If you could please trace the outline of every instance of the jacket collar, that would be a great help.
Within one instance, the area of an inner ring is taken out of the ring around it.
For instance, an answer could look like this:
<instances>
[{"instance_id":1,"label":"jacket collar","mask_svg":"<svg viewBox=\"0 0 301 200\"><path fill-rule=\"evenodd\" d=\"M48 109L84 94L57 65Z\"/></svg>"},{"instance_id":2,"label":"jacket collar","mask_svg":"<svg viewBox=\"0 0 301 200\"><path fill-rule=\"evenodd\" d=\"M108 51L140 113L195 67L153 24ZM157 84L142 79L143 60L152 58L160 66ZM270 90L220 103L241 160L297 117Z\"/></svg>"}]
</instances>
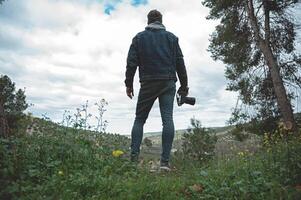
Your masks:
<instances>
[{"instance_id":1,"label":"jacket collar","mask_svg":"<svg viewBox=\"0 0 301 200\"><path fill-rule=\"evenodd\" d=\"M165 26L161 23L158 21L156 21L152 23L145 27L147 28L144 29L149 30L166 30Z\"/></svg>"}]
</instances>

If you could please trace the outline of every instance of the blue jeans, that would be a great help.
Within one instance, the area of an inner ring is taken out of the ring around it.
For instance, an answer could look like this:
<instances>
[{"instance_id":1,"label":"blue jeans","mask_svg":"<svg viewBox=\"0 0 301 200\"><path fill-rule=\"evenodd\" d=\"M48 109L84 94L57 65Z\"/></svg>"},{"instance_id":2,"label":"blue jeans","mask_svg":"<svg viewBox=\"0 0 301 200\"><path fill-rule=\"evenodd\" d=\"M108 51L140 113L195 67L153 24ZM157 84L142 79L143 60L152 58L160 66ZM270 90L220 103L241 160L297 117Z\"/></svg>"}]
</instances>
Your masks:
<instances>
[{"instance_id":1,"label":"blue jeans","mask_svg":"<svg viewBox=\"0 0 301 200\"><path fill-rule=\"evenodd\" d=\"M131 156L138 156L140 152L140 146L142 141L143 133L143 127L145 123L153 104L158 97L163 127L162 136L162 148L161 161L165 162L169 161L170 154L174 137L174 131L173 114L173 106L176 89L175 80L157 80L155 81L146 81L141 83L141 87L139 92L137 105L136 110L136 115L134 123L131 134Z\"/></svg>"}]
</instances>

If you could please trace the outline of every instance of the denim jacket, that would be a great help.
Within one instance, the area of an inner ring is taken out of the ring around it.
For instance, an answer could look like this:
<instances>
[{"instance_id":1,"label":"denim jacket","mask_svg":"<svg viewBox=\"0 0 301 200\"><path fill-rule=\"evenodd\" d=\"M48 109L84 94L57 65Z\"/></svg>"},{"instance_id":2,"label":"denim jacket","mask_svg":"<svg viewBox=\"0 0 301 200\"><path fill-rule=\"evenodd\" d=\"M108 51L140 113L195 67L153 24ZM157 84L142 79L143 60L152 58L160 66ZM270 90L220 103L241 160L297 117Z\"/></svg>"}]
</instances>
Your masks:
<instances>
[{"instance_id":1,"label":"denim jacket","mask_svg":"<svg viewBox=\"0 0 301 200\"><path fill-rule=\"evenodd\" d=\"M164 25L159 22L155 22L148 25L143 32L138 33L133 39L128 53L126 71L126 76L125 85L132 88L134 76L137 68L139 65L139 74L140 82L146 81L161 80L177 80L176 73L177 73L180 80L181 86L187 86L187 77L186 68L184 63L183 56L181 49L178 43L178 39L175 35L170 32L166 31Z\"/></svg>"}]
</instances>

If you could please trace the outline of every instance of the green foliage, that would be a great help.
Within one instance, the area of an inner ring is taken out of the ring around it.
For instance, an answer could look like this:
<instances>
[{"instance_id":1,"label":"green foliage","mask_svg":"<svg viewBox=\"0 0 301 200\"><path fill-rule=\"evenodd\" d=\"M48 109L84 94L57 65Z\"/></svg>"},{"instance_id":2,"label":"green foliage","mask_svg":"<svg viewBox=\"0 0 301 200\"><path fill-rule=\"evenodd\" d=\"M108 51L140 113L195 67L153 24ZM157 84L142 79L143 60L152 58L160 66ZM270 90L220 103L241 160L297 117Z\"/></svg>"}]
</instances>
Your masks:
<instances>
[{"instance_id":1,"label":"green foliage","mask_svg":"<svg viewBox=\"0 0 301 200\"><path fill-rule=\"evenodd\" d=\"M241 141L241 142L246 140L247 138L248 140L249 135L246 131L245 129L245 125L236 125L236 127L229 132L234 136L236 140Z\"/></svg>"},{"instance_id":2,"label":"green foliage","mask_svg":"<svg viewBox=\"0 0 301 200\"><path fill-rule=\"evenodd\" d=\"M116 149L120 149L124 151L128 150L129 139L118 135L90 134L57 133L53 135L37 135L18 137L0 141L0 155L1 159L0 164L1 168L0 173L1 180L0 199L18 198L33 199L40 199L46 196L52 199L80 199L91 198L100 187L99 193L104 193L110 189L110 184L113 184L114 177L136 175L135 168L124 158L113 158L112 151Z\"/></svg>"},{"instance_id":3,"label":"green foliage","mask_svg":"<svg viewBox=\"0 0 301 200\"><path fill-rule=\"evenodd\" d=\"M201 126L201 122L199 120L192 118L191 121L191 126L192 126L187 132L183 134L183 139L182 145L183 155L185 159L192 160L196 161L200 163L204 163L213 158L214 154L215 145L217 141L217 138L211 129L208 129Z\"/></svg>"},{"instance_id":4,"label":"green foliage","mask_svg":"<svg viewBox=\"0 0 301 200\"><path fill-rule=\"evenodd\" d=\"M301 157L298 155L301 151L300 142L291 141L289 152L287 149L287 145L284 143L278 145L271 152L263 151L253 156L246 154L241 154L236 158L229 160L215 161L210 168L204 169L199 173L201 174L200 183L205 189L201 197L205 199L235 199L239 196L239 199L252 199L256 200L267 199L301 199L301 192L296 190L295 186L300 184L301 166Z\"/></svg>"},{"instance_id":5,"label":"green foliage","mask_svg":"<svg viewBox=\"0 0 301 200\"><path fill-rule=\"evenodd\" d=\"M189 169L184 169L167 173L149 173L147 166L137 166L131 163L127 157L129 148L130 140L123 136L111 134L102 134L95 132L79 130L73 132L72 128L65 129L50 122L40 119L34 119L35 124L45 122L42 126L50 126L35 131L30 135L23 135L0 140L0 199L119 199L217 199L234 199L238 197L242 199L299 199L300 195L294 187L300 184L301 176L301 138L279 143L271 149L264 149L256 155L252 155L245 152L239 152L237 156L231 159L213 159L206 166L201 168L192 161ZM198 127L198 133L206 132L197 120L193 120L193 127ZM114 150L122 150L126 154L119 157L111 155ZM181 165L186 165L183 159Z\"/></svg>"},{"instance_id":6,"label":"green foliage","mask_svg":"<svg viewBox=\"0 0 301 200\"><path fill-rule=\"evenodd\" d=\"M8 126L12 129L16 129L17 127L18 121L22 119L24 116L23 112L27 109L28 105L26 101L25 91L20 89L16 91L15 84L9 77L5 75L1 75L0 78L0 94L1 100L3 104L4 110L4 114L8 122Z\"/></svg>"},{"instance_id":7,"label":"green foliage","mask_svg":"<svg viewBox=\"0 0 301 200\"><path fill-rule=\"evenodd\" d=\"M147 137L143 139L143 144L149 148L152 147L152 140Z\"/></svg>"},{"instance_id":8,"label":"green foliage","mask_svg":"<svg viewBox=\"0 0 301 200\"><path fill-rule=\"evenodd\" d=\"M271 132L276 130L277 128L277 124L280 119L279 118L281 117L269 117L269 115L264 115L266 116L260 119L255 117L251 119L248 118L250 117L241 110L237 110L236 108L236 110L232 112L232 116L228 122L230 124L235 124L234 129L230 131L236 138L237 140L242 141L245 139L247 139L248 135L247 133L252 133L262 135L266 132Z\"/></svg>"},{"instance_id":9,"label":"green foliage","mask_svg":"<svg viewBox=\"0 0 301 200\"><path fill-rule=\"evenodd\" d=\"M266 61L262 52L259 48L256 42L246 8L247 1L227 0L228 1L204 0L202 4L211 9L208 19L220 19L220 23L211 36L211 42L208 50L212 53L213 59L223 61L226 65L225 75L229 82L226 90L235 91L239 93L239 103L233 112L233 116L230 121L234 124L243 124L252 121L249 125L255 127L260 124L261 127L270 132L275 129L275 122L272 122L272 127L270 122L279 118L279 109L276 103L276 97L270 72L266 65ZM293 17L293 13L290 13L290 8L297 2L296 0L274 1L268 1L267 8L270 15L269 19L270 27L269 33L263 28L265 21L263 1L254 1L254 7L261 35L269 44L280 68L280 74L283 79L288 92L289 99L294 99L297 94L296 88L300 89L301 83L300 70L301 58L295 48L296 28ZM256 129L252 131L256 134Z\"/></svg>"}]
</instances>

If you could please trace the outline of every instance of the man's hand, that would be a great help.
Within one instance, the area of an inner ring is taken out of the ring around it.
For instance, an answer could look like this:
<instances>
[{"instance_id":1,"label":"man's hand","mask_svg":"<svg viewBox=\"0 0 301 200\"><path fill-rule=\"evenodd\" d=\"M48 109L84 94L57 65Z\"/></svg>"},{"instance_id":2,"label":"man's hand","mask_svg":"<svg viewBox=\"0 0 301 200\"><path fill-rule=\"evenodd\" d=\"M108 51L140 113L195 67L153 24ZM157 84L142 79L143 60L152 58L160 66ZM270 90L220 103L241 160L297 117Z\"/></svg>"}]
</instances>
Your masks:
<instances>
[{"instance_id":1,"label":"man's hand","mask_svg":"<svg viewBox=\"0 0 301 200\"><path fill-rule=\"evenodd\" d=\"M182 96L187 96L188 95L189 87L185 86L181 86L178 90L177 93Z\"/></svg>"},{"instance_id":2,"label":"man's hand","mask_svg":"<svg viewBox=\"0 0 301 200\"><path fill-rule=\"evenodd\" d=\"M126 93L129 98L132 99L133 95L134 97L134 92L132 87L127 87L126 89Z\"/></svg>"}]
</instances>

